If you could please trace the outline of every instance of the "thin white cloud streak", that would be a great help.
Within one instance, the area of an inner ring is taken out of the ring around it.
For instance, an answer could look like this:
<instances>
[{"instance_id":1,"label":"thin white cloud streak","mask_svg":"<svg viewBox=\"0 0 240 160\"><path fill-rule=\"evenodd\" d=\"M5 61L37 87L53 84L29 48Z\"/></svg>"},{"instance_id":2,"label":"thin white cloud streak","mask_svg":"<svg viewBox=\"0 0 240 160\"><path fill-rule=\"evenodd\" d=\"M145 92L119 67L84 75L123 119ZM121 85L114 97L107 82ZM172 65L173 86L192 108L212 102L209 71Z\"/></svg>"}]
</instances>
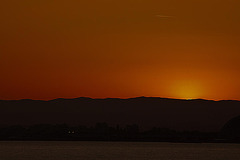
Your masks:
<instances>
[{"instance_id":1,"label":"thin white cloud streak","mask_svg":"<svg viewBox=\"0 0 240 160\"><path fill-rule=\"evenodd\" d=\"M174 16L161 15L155 15L156 17L161 18L173 18Z\"/></svg>"}]
</instances>

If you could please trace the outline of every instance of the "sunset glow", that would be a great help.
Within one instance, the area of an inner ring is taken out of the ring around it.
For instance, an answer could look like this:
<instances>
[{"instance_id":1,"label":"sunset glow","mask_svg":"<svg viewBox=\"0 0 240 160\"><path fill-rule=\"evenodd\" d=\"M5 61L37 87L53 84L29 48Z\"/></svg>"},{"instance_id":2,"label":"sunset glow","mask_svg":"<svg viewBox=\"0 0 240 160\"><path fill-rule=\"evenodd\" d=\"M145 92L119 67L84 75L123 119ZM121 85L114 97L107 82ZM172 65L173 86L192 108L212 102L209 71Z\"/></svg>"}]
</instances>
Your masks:
<instances>
[{"instance_id":1,"label":"sunset glow","mask_svg":"<svg viewBox=\"0 0 240 160\"><path fill-rule=\"evenodd\" d=\"M172 92L173 97L175 97L181 99L195 99L202 98L203 94L204 96L203 89L199 84L194 84L194 82L190 82L186 81L184 82L179 82L174 85L173 84L172 90L173 94Z\"/></svg>"},{"instance_id":2,"label":"sunset glow","mask_svg":"<svg viewBox=\"0 0 240 160\"><path fill-rule=\"evenodd\" d=\"M201 98L218 100L223 99L233 99L240 100L240 21L240 1L234 0L227 1L203 0L164 1L160 0L123 0L119 1L105 0L101 1L97 0L84 1L74 0L60 0L56 1L42 0L3 0L0 7L0 17L1 21L0 30L0 99L42 99L86 97L98 98L115 97L122 98L144 96L152 96L188 99Z\"/></svg>"}]
</instances>

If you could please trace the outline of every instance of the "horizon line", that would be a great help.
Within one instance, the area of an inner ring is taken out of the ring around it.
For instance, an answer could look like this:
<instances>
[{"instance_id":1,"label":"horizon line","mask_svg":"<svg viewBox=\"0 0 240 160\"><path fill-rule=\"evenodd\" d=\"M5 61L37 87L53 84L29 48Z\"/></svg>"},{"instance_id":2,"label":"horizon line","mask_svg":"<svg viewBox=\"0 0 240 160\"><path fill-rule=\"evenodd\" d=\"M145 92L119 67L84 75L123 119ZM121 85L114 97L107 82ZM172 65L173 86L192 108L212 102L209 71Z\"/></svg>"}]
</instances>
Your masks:
<instances>
[{"instance_id":1,"label":"horizon line","mask_svg":"<svg viewBox=\"0 0 240 160\"><path fill-rule=\"evenodd\" d=\"M47 100L43 99L34 99L28 98L12 99L0 99L0 101L19 101L24 100L41 101L50 101L62 99L66 100L70 100L84 98L100 100L109 99L120 99L125 100L129 99L144 98L156 98L163 99L178 100L191 101L198 100L215 101L215 102L222 101L240 101L240 100L224 99L217 100L201 98L179 98L167 97L151 96L140 96L124 98L116 97L112 97L98 98L94 98L86 96L79 96L81 97L65 98L62 97L50 99Z\"/></svg>"}]
</instances>

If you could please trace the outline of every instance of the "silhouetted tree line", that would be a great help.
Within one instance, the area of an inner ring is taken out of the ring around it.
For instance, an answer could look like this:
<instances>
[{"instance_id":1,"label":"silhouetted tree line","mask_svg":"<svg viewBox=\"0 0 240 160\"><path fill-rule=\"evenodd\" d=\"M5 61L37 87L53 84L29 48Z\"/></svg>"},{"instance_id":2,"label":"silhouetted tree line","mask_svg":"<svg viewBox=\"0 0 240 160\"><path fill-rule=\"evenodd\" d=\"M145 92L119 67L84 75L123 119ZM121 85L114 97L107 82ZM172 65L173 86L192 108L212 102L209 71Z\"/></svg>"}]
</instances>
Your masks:
<instances>
[{"instance_id":1,"label":"silhouetted tree line","mask_svg":"<svg viewBox=\"0 0 240 160\"><path fill-rule=\"evenodd\" d=\"M94 127L80 126L69 126L65 124L52 125L48 124L42 124L30 126L20 126L20 125L4 127L0 127L0 140L54 140L93 141L147 141L170 142L219 142L219 141L223 142L224 137L221 137L221 133L216 133L193 131L177 131L165 128L157 128L155 127L149 130L145 131L140 131L139 126L135 124L122 127L118 125L114 126L110 126L106 123L97 123ZM226 143L228 141L225 139Z\"/></svg>"}]
</instances>

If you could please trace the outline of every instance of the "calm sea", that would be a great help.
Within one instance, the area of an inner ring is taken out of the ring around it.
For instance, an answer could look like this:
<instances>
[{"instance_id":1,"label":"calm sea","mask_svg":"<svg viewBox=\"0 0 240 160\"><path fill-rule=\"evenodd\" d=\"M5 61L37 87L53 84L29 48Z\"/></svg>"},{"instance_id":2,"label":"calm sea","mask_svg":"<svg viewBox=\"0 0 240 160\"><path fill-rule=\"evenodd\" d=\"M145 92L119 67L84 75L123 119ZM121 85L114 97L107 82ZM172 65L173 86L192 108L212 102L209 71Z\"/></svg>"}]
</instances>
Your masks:
<instances>
[{"instance_id":1,"label":"calm sea","mask_svg":"<svg viewBox=\"0 0 240 160\"><path fill-rule=\"evenodd\" d=\"M209 144L199 143L195 144L191 143L187 144L181 143L174 143L142 142L0 142L0 160L240 160L240 144Z\"/></svg>"}]
</instances>

